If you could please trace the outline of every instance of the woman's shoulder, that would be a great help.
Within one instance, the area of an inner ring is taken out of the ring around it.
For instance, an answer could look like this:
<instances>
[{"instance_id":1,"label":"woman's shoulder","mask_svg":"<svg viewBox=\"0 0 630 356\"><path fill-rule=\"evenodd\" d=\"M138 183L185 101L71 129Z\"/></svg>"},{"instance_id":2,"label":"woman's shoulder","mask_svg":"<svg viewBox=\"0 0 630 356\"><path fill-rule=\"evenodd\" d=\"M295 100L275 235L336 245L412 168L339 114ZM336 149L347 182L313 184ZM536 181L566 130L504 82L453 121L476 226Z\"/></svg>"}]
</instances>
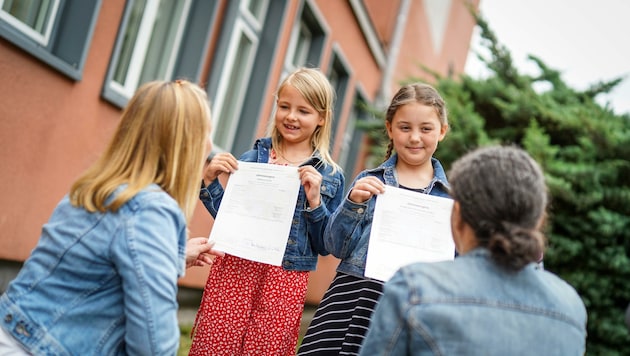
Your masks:
<instances>
[{"instance_id":1,"label":"woman's shoulder","mask_svg":"<svg viewBox=\"0 0 630 356\"><path fill-rule=\"evenodd\" d=\"M170 210L181 212L181 210L176 200L160 187L156 184L151 184L141 190L131 199L125 204L133 211L154 207L159 207Z\"/></svg>"}]
</instances>

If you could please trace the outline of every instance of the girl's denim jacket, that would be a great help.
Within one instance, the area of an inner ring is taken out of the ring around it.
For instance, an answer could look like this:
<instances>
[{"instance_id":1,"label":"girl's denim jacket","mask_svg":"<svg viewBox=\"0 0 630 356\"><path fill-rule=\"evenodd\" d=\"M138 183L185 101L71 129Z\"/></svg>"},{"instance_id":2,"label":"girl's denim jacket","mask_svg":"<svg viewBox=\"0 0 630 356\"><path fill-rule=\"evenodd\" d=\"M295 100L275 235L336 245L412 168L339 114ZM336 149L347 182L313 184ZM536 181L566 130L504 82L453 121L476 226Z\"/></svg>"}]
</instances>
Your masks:
<instances>
[{"instance_id":1,"label":"girl's denim jacket","mask_svg":"<svg viewBox=\"0 0 630 356\"><path fill-rule=\"evenodd\" d=\"M374 210L376 200L376 196L372 196L366 203L355 203L347 198L356 181L367 176L375 176L387 185L398 187L398 180L395 168L398 156L394 154L377 168L365 170L356 177L343 202L334 212L329 221L324 238L326 249L341 261L336 271L363 278L365 269L368 245ZM430 158L435 175L424 193L436 196L448 197L448 185L444 169L436 158Z\"/></svg>"},{"instance_id":2,"label":"girl's denim jacket","mask_svg":"<svg viewBox=\"0 0 630 356\"><path fill-rule=\"evenodd\" d=\"M458 257L453 261L411 264L400 269L384 286L384 293L372 317L370 328L362 347L360 355L582 355L585 351L587 316L585 306L574 288L561 279L531 263L518 272L506 271L493 262L488 249L478 248Z\"/></svg>"},{"instance_id":3,"label":"girl's denim jacket","mask_svg":"<svg viewBox=\"0 0 630 356\"><path fill-rule=\"evenodd\" d=\"M329 254L324 246L323 239L324 231L332 211L338 206L343 198L344 174L339 170L332 174L332 167L324 163L316 151L311 159L301 165L311 165L316 168L323 178L320 189L321 197L321 205L314 209L308 209L304 189L301 185L296 205L294 216L283 259L282 266L285 270L296 271L311 271L316 269L318 254L325 255ZM201 188L200 198L204 205L213 217L216 217L224 192L223 187L217 178L209 186ZM256 141L253 149L244 153L238 160L246 162L268 163L271 146L271 138L261 138Z\"/></svg>"},{"instance_id":4,"label":"girl's denim jacket","mask_svg":"<svg viewBox=\"0 0 630 356\"><path fill-rule=\"evenodd\" d=\"M177 283L185 268L186 220L176 201L157 185L151 185L138 193L115 212L90 212L72 205L67 196L59 203L48 222L43 227L40 239L18 274L0 298L0 326L34 355L124 355L129 354L176 355L179 343Z\"/></svg>"}]
</instances>

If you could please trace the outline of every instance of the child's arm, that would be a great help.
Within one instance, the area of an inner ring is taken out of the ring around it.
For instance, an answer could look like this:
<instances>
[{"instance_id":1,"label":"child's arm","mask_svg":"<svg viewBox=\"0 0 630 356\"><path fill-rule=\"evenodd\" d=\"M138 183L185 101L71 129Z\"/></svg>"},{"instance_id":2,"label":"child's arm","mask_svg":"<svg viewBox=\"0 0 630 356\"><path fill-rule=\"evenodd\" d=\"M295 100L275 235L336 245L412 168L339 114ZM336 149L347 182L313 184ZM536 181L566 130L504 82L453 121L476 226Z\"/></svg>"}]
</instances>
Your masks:
<instances>
[{"instance_id":1,"label":"child's arm","mask_svg":"<svg viewBox=\"0 0 630 356\"><path fill-rule=\"evenodd\" d=\"M234 172L238 167L238 162L232 154L225 152L216 154L210 161L207 161L204 167L203 181L203 185L200 192L200 199L206 208L215 219L223 196L224 190L218 178L222 174L229 174Z\"/></svg>"},{"instance_id":2,"label":"child's arm","mask_svg":"<svg viewBox=\"0 0 630 356\"><path fill-rule=\"evenodd\" d=\"M361 173L355 180L346 198L338 208L333 213L328 222L324 236L324 241L326 249L336 257L342 259L349 257L351 253L364 233L364 229L371 226L366 220L370 204L370 200L376 195L384 192L385 185L378 178Z\"/></svg>"},{"instance_id":3,"label":"child's arm","mask_svg":"<svg viewBox=\"0 0 630 356\"><path fill-rule=\"evenodd\" d=\"M344 192L345 180L342 173L339 171L334 174L324 172L322 178L319 189L318 198L321 203L317 206L312 203L308 203L305 210L306 226L308 238L311 247L316 253L324 256L329 254L325 247L324 240L324 232L331 214L340 204L344 197ZM305 192L308 201L308 193L305 186Z\"/></svg>"}]
</instances>

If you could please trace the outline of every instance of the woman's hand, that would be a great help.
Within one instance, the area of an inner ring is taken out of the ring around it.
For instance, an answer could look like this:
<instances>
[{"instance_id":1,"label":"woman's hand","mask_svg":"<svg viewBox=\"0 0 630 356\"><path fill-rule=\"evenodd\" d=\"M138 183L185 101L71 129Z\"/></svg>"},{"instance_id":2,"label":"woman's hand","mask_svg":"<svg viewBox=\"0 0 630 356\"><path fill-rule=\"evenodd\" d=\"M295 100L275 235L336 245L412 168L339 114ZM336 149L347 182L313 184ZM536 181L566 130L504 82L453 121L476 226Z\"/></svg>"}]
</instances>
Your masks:
<instances>
[{"instance_id":1,"label":"woman's hand","mask_svg":"<svg viewBox=\"0 0 630 356\"><path fill-rule=\"evenodd\" d=\"M309 165L305 165L298 168L299 178L304 189L310 210L315 209L321 205L321 200L320 189L322 181L322 176L314 167Z\"/></svg>"},{"instance_id":2,"label":"woman's hand","mask_svg":"<svg viewBox=\"0 0 630 356\"><path fill-rule=\"evenodd\" d=\"M367 176L357 180L352 188L348 197L352 202L357 203L363 203L370 199L373 195L382 194L385 190L385 184L375 177L371 176Z\"/></svg>"},{"instance_id":3,"label":"woman's hand","mask_svg":"<svg viewBox=\"0 0 630 356\"><path fill-rule=\"evenodd\" d=\"M188 239L186 246L186 268L197 266L212 266L214 259L218 256L224 256L225 253L212 249L214 242L208 243L208 238L202 237L196 237Z\"/></svg>"},{"instance_id":4,"label":"woman's hand","mask_svg":"<svg viewBox=\"0 0 630 356\"><path fill-rule=\"evenodd\" d=\"M238 162L236 158L230 153L226 152L222 152L216 154L210 161L205 163L204 170L204 174L203 179L206 186L210 185L214 180L222 174L226 173L228 174L232 173L238 169Z\"/></svg>"}]
</instances>

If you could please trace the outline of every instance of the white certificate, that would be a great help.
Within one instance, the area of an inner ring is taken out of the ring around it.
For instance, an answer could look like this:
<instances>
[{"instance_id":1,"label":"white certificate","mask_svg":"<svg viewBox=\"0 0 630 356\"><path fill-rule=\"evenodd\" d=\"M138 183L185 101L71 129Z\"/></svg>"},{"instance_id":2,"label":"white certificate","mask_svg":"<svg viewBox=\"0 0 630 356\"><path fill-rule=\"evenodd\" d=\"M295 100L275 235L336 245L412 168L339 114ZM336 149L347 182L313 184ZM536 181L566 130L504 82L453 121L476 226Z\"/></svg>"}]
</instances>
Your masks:
<instances>
[{"instance_id":1,"label":"white certificate","mask_svg":"<svg viewBox=\"0 0 630 356\"><path fill-rule=\"evenodd\" d=\"M283 258L295 210L300 187L300 182L297 167L285 166L262 163L238 162L238 168L229 178L209 239L215 242L214 249L239 257L254 261L280 266Z\"/></svg>"},{"instance_id":2,"label":"white certificate","mask_svg":"<svg viewBox=\"0 0 630 356\"><path fill-rule=\"evenodd\" d=\"M365 276L386 282L402 266L416 262L433 262L454 259L455 247L451 232L450 217L453 203L452 199L439 197L390 186L385 186L385 192L377 196L376 201L368 248Z\"/></svg>"}]
</instances>

